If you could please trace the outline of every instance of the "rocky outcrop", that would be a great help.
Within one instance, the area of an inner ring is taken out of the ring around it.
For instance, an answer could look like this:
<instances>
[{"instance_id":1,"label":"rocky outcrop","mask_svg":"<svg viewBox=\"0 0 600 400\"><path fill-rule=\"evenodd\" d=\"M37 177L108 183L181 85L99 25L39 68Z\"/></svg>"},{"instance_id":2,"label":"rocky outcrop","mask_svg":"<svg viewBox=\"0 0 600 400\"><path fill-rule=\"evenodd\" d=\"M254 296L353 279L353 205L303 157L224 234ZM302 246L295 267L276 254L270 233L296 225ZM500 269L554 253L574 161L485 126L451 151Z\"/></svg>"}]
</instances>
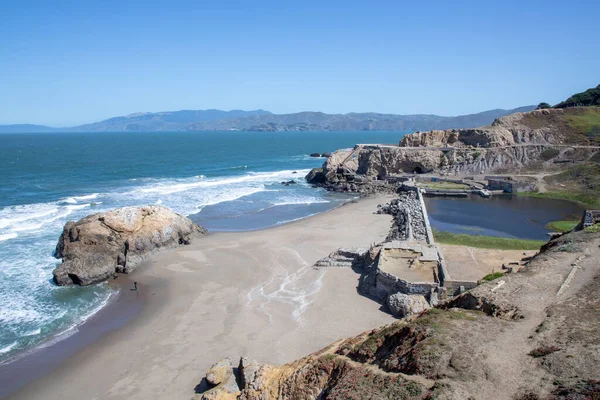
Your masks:
<instances>
[{"instance_id":1,"label":"rocky outcrop","mask_svg":"<svg viewBox=\"0 0 600 400\"><path fill-rule=\"evenodd\" d=\"M305 178L308 183L315 185L320 185L325 183L326 182L326 178L323 172L323 168L314 168L307 174Z\"/></svg>"},{"instance_id":2,"label":"rocky outcrop","mask_svg":"<svg viewBox=\"0 0 600 400\"><path fill-rule=\"evenodd\" d=\"M195 237L208 233L205 229L194 223L189 219L174 212L167 208L158 206L147 206L143 207L126 207L88 216L76 222L70 221L65 225L56 247L55 257L63 260L62 264L53 271L54 282L59 285L88 285L105 280L116 273L129 273L147 257L154 252L188 243Z\"/></svg>"},{"instance_id":3,"label":"rocky outcrop","mask_svg":"<svg viewBox=\"0 0 600 400\"><path fill-rule=\"evenodd\" d=\"M564 123L558 123L565 114L565 110L559 109L546 109L522 113L516 113L498 118L489 126L471 129L434 130L426 132L419 132L404 136L400 143L400 147L469 147L488 148L509 146L519 144L562 144L568 138Z\"/></svg>"},{"instance_id":4,"label":"rocky outcrop","mask_svg":"<svg viewBox=\"0 0 600 400\"><path fill-rule=\"evenodd\" d=\"M230 395L239 395L240 389L237 382L237 378L234 372L231 360L228 357L214 364L208 371L205 378L209 388L204 392L194 397L195 400L216 400L226 398Z\"/></svg>"},{"instance_id":5,"label":"rocky outcrop","mask_svg":"<svg viewBox=\"0 0 600 400\"><path fill-rule=\"evenodd\" d=\"M554 168L558 165L588 161L595 149L571 148L567 146L589 144L589 139L571 126L569 121L580 113L580 108L539 110L525 113L517 113L499 118L490 126L472 129L436 130L405 135L400 141L398 146L388 145L358 145L353 149L338 150L328 157L321 169L325 182L311 182L328 190L361 192L384 191L390 186L380 185L381 180L393 184L395 176L407 174L437 173L450 175L459 174L475 175L493 173L517 172L545 166ZM552 157L548 158L549 150L554 152Z\"/></svg>"},{"instance_id":6,"label":"rocky outcrop","mask_svg":"<svg viewBox=\"0 0 600 400\"><path fill-rule=\"evenodd\" d=\"M317 158L324 158L328 157L333 153L329 152L325 152L323 153L312 153L311 152L310 157Z\"/></svg>"}]
</instances>

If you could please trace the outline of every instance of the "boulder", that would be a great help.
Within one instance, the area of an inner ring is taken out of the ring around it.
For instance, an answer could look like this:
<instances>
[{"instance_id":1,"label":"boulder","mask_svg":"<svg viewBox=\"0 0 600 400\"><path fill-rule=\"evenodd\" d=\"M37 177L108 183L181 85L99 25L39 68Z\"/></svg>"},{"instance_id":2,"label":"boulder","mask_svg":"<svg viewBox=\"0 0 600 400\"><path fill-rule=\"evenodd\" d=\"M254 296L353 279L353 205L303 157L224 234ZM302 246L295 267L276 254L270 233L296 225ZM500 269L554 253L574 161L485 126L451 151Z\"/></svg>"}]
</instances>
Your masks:
<instances>
[{"instance_id":1,"label":"boulder","mask_svg":"<svg viewBox=\"0 0 600 400\"><path fill-rule=\"evenodd\" d=\"M210 368L207 372L206 377L207 382L213 385L218 385L227 381L232 374L233 376L233 369L231 360L229 358L225 358L214 364Z\"/></svg>"},{"instance_id":2,"label":"boulder","mask_svg":"<svg viewBox=\"0 0 600 400\"><path fill-rule=\"evenodd\" d=\"M287 186L296 184L298 183L294 180L289 180L291 181L282 181L281 184L285 186Z\"/></svg>"},{"instance_id":3,"label":"boulder","mask_svg":"<svg viewBox=\"0 0 600 400\"><path fill-rule=\"evenodd\" d=\"M306 175L305 180L309 183L314 185L318 184L322 184L326 182L326 177L324 173L322 168L314 168Z\"/></svg>"},{"instance_id":4,"label":"boulder","mask_svg":"<svg viewBox=\"0 0 600 400\"><path fill-rule=\"evenodd\" d=\"M321 153L312 153L311 152L310 157L316 158L318 158L322 157Z\"/></svg>"},{"instance_id":5,"label":"boulder","mask_svg":"<svg viewBox=\"0 0 600 400\"><path fill-rule=\"evenodd\" d=\"M225 358L214 364L208 371L205 378L210 387L209 389L201 393L196 394L193 398L193 400L219 400L233 398L232 395L237 394L240 392L236 377L234 373L231 360L229 358Z\"/></svg>"},{"instance_id":6,"label":"boulder","mask_svg":"<svg viewBox=\"0 0 600 400\"><path fill-rule=\"evenodd\" d=\"M161 206L145 206L143 207L126 207L88 216L76 222L71 221L66 223L55 250L55 258L62 258L62 264L53 271L54 282L59 285L88 285L105 280L116 273L130 273L147 257L157 251L189 243L193 238L207 233L207 231L187 218Z\"/></svg>"},{"instance_id":7,"label":"boulder","mask_svg":"<svg viewBox=\"0 0 600 400\"><path fill-rule=\"evenodd\" d=\"M389 296L387 299L387 304L392 314L397 317L401 318L409 316L409 315L418 314L431 307L423 295L409 295L399 292Z\"/></svg>"}]
</instances>

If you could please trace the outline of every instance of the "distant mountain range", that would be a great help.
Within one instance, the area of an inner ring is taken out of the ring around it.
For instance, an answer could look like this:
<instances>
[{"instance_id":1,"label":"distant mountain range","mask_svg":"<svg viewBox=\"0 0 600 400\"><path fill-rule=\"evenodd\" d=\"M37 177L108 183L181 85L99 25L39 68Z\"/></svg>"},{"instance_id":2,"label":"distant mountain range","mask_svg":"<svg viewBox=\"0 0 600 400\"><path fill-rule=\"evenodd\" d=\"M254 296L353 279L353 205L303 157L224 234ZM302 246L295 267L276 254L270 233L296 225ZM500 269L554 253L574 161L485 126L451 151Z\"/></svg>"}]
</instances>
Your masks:
<instances>
[{"instance_id":1,"label":"distant mountain range","mask_svg":"<svg viewBox=\"0 0 600 400\"><path fill-rule=\"evenodd\" d=\"M159 131L225 131L229 130L252 131L407 131L477 127L491 124L496 118L518 112L532 111L536 106L526 106L510 110L496 109L473 114L451 117L424 114L406 115L369 113L329 114L318 112L303 112L291 114L276 114L263 110L244 111L240 110L225 111L219 110L188 110L152 113L137 113L126 116L116 117L95 123L66 128L56 128L39 125L22 124L12 125L0 125L0 133L86 132L115 132L138 131L142 132Z\"/></svg>"}]
</instances>

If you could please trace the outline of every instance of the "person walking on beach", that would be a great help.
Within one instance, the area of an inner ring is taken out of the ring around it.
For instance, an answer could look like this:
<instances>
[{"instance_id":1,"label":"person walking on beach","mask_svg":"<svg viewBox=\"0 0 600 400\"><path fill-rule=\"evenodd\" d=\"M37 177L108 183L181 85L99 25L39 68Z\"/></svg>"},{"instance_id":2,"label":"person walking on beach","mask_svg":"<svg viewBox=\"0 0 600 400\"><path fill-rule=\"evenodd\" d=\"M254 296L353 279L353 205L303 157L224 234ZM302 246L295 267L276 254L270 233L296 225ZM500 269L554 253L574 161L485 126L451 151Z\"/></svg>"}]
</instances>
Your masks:
<instances>
[{"instance_id":1,"label":"person walking on beach","mask_svg":"<svg viewBox=\"0 0 600 400\"><path fill-rule=\"evenodd\" d=\"M137 283L137 281L134 281L134 289L137 293L138 290Z\"/></svg>"}]
</instances>

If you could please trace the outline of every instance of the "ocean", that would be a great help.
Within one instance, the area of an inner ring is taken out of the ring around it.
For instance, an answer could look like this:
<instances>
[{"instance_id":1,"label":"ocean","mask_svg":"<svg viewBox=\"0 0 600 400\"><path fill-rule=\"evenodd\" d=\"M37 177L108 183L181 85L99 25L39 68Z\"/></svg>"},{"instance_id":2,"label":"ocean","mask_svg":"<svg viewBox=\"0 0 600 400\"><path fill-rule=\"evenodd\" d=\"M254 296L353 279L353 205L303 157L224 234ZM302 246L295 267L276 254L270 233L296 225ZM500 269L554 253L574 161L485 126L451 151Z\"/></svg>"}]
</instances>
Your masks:
<instances>
[{"instance_id":1,"label":"ocean","mask_svg":"<svg viewBox=\"0 0 600 400\"><path fill-rule=\"evenodd\" d=\"M24 350L65 338L77 331L77 326L104 306L115 293L105 283L86 287L59 287L53 284L51 271L60 263L52 254L65 222L117 207L134 205L161 204L187 216L212 231L239 231L261 229L313 215L335 207L351 199L351 195L336 194L313 188L306 184L304 177L310 169L321 165L324 159L310 157L309 153L331 151L361 143L397 143L404 133L398 132L290 132L268 133L230 132L138 132L134 133L90 133L0 134L0 281L0 362L5 362ZM291 180L297 183L286 186L280 183Z\"/></svg>"}]
</instances>

